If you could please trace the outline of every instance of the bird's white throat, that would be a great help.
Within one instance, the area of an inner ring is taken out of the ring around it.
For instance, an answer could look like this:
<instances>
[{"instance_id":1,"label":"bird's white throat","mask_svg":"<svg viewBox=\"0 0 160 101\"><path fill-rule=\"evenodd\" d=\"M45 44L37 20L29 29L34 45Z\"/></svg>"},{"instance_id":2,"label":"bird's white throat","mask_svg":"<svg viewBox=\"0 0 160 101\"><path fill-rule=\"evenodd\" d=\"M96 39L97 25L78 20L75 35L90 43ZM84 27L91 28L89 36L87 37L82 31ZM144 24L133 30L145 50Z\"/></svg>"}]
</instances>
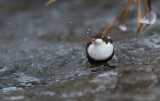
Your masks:
<instances>
[{"instance_id":1,"label":"bird's white throat","mask_svg":"<svg viewBox=\"0 0 160 101\"><path fill-rule=\"evenodd\" d=\"M95 39L97 40L93 41L93 44L98 45L102 44L103 42L103 40L101 39Z\"/></svg>"},{"instance_id":2,"label":"bird's white throat","mask_svg":"<svg viewBox=\"0 0 160 101\"><path fill-rule=\"evenodd\" d=\"M90 57L91 57L96 60L104 60L108 58L112 55L113 51L113 44L109 42L107 44L101 39L95 39L97 40L93 41L93 43L89 46L87 50Z\"/></svg>"}]
</instances>

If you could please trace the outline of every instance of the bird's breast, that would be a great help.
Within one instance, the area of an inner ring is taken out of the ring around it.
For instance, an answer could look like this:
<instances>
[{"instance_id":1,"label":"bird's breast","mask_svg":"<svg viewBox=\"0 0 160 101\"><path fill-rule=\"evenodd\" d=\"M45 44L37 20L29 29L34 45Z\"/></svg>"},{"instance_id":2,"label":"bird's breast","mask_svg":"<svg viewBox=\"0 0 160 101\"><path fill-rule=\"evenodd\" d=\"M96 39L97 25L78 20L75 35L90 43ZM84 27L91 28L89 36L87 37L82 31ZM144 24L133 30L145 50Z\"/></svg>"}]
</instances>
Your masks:
<instances>
[{"instance_id":1,"label":"bird's breast","mask_svg":"<svg viewBox=\"0 0 160 101\"><path fill-rule=\"evenodd\" d=\"M112 55L113 51L113 44L109 43L108 44L104 43L100 45L96 45L92 44L88 47L88 52L89 56L96 60L104 60L108 58Z\"/></svg>"}]
</instances>

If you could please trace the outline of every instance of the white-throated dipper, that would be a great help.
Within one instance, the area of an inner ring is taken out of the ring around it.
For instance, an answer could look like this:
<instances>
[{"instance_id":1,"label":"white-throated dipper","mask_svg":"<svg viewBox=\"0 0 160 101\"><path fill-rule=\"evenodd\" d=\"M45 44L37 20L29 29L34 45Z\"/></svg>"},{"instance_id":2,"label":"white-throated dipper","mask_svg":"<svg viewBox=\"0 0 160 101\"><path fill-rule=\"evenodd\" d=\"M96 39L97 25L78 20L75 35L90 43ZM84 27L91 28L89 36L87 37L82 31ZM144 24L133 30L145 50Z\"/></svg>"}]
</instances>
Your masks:
<instances>
[{"instance_id":1,"label":"white-throated dipper","mask_svg":"<svg viewBox=\"0 0 160 101\"><path fill-rule=\"evenodd\" d=\"M99 64L106 63L110 60L111 60L114 54L114 50L113 43L110 37L107 37L105 36L101 33L94 33L93 37L92 35L92 40L87 43L86 52L87 57L88 61L92 64Z\"/></svg>"}]
</instances>

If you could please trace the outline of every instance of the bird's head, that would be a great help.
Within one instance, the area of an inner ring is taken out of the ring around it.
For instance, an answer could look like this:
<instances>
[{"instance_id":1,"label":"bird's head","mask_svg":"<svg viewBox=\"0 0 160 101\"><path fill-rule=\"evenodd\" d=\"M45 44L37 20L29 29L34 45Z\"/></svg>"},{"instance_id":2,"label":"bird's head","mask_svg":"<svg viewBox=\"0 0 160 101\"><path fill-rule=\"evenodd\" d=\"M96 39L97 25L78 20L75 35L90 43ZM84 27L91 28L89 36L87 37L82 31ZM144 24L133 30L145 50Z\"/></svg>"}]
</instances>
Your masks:
<instances>
[{"instance_id":1,"label":"bird's head","mask_svg":"<svg viewBox=\"0 0 160 101\"><path fill-rule=\"evenodd\" d=\"M101 44L105 41L103 40L104 38L104 37L102 33L94 33L94 35L92 37L92 43L96 45Z\"/></svg>"}]
</instances>

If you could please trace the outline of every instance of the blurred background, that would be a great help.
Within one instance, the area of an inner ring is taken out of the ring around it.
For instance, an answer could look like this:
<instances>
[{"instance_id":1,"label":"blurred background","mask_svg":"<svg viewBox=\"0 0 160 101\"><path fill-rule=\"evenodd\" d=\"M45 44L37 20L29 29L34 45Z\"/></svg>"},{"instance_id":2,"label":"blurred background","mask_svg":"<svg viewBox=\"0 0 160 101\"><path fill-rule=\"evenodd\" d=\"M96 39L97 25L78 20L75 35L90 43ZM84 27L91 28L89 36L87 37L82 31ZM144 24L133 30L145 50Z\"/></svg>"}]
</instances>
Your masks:
<instances>
[{"instance_id":1,"label":"blurred background","mask_svg":"<svg viewBox=\"0 0 160 101\"><path fill-rule=\"evenodd\" d=\"M126 0L58 0L47 7L43 5L49 0L0 0L0 101L60 101L58 100L67 101L145 101L158 101L160 93L160 66L160 22L159 18L160 14L159 8L160 2L157 0L152 0L152 9L157 15L157 19L155 24L149 27L139 35L136 34L137 14L137 5L133 3L130 10L128 19L126 20L127 31L118 31L117 33L113 34L116 28L115 26L119 24L119 20L107 35L110 35L113 40L115 48L115 55L110 63L111 64L119 67L113 70L105 71L94 73L91 72L92 69L85 56L85 51L86 43L90 40L90 36L95 32L102 32L113 20L124 6ZM144 7L144 1L142 0L142 10Z\"/></svg>"}]
</instances>

